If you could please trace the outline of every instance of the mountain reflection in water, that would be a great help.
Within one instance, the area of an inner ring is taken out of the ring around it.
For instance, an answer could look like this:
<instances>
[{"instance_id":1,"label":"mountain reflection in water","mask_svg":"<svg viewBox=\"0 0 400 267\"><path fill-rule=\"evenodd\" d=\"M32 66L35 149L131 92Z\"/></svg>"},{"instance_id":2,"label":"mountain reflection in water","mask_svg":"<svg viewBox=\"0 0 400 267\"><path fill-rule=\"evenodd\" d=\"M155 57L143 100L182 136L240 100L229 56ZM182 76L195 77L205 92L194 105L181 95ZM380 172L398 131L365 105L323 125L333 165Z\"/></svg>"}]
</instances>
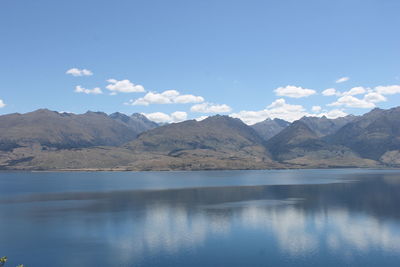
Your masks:
<instances>
[{"instance_id":1,"label":"mountain reflection in water","mask_svg":"<svg viewBox=\"0 0 400 267\"><path fill-rule=\"evenodd\" d=\"M400 172L353 174L338 182L319 184L307 184L209 187L154 190L134 190L103 192L76 192L21 195L0 198L0 210L1 214L0 227L3 242L0 246L0 252L19 259L32 266L38 266L46 262L53 262L57 266L93 266L103 262L107 266L206 266L243 266L243 264L259 266L281 266L319 264L330 266L341 264L372 266L378 263L395 266L400 258Z\"/></svg>"}]
</instances>

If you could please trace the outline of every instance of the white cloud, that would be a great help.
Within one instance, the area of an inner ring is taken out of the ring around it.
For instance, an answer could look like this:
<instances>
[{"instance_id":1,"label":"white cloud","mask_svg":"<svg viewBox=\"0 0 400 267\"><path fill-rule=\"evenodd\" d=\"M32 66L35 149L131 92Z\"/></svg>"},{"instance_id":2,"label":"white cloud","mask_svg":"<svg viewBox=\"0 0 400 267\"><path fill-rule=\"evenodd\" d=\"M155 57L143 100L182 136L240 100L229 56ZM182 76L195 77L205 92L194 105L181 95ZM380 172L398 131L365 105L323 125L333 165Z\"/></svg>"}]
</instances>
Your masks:
<instances>
[{"instance_id":1,"label":"white cloud","mask_svg":"<svg viewBox=\"0 0 400 267\"><path fill-rule=\"evenodd\" d=\"M88 89L84 88L79 85L75 87L75 91L73 91L77 93L94 94L101 94L103 93L101 89L97 87L92 89Z\"/></svg>"},{"instance_id":2,"label":"white cloud","mask_svg":"<svg viewBox=\"0 0 400 267\"><path fill-rule=\"evenodd\" d=\"M252 125L259 122L263 121L268 118L269 118L269 114L267 110L265 108L264 110L254 111L252 111L244 110L237 113L233 113L228 116L230 116L234 118L238 118L242 120L245 123L249 125Z\"/></svg>"},{"instance_id":3,"label":"white cloud","mask_svg":"<svg viewBox=\"0 0 400 267\"><path fill-rule=\"evenodd\" d=\"M200 96L188 95L178 95L174 100L175 103L179 103L183 104L190 103L199 103L204 101L204 98Z\"/></svg>"},{"instance_id":4,"label":"white cloud","mask_svg":"<svg viewBox=\"0 0 400 267\"><path fill-rule=\"evenodd\" d=\"M127 79L118 81L119 80L112 79L108 79L107 82L111 83L105 87L114 93L120 92L123 93L143 92L145 92L145 90L143 86L141 85L136 85L131 82L128 80Z\"/></svg>"},{"instance_id":5,"label":"white cloud","mask_svg":"<svg viewBox=\"0 0 400 267\"><path fill-rule=\"evenodd\" d=\"M68 70L67 69L66 74L68 74L76 77L81 76L89 76L93 75L92 71L91 71L87 69L80 69L76 68L72 68Z\"/></svg>"},{"instance_id":6,"label":"white cloud","mask_svg":"<svg viewBox=\"0 0 400 267\"><path fill-rule=\"evenodd\" d=\"M315 112L320 112L322 110L321 106L312 106L312 111Z\"/></svg>"},{"instance_id":7,"label":"white cloud","mask_svg":"<svg viewBox=\"0 0 400 267\"><path fill-rule=\"evenodd\" d=\"M339 96L342 94L334 88L329 88L325 90L321 93L325 96Z\"/></svg>"},{"instance_id":8,"label":"white cloud","mask_svg":"<svg viewBox=\"0 0 400 267\"><path fill-rule=\"evenodd\" d=\"M400 85L391 85L389 86L379 86L375 87L375 91L380 94L383 95L387 95L400 94Z\"/></svg>"},{"instance_id":9,"label":"white cloud","mask_svg":"<svg viewBox=\"0 0 400 267\"><path fill-rule=\"evenodd\" d=\"M353 95L357 95L366 93L367 91L368 90L363 87L354 87L347 91L342 93L338 91L334 88L329 88L323 91L322 94L325 96L338 96Z\"/></svg>"},{"instance_id":10,"label":"white cloud","mask_svg":"<svg viewBox=\"0 0 400 267\"><path fill-rule=\"evenodd\" d=\"M342 77L338 79L334 82L338 83L342 83L347 81L351 78L347 77Z\"/></svg>"},{"instance_id":11,"label":"white cloud","mask_svg":"<svg viewBox=\"0 0 400 267\"><path fill-rule=\"evenodd\" d=\"M6 106L6 105L2 99L0 99L0 108L2 108Z\"/></svg>"},{"instance_id":12,"label":"white cloud","mask_svg":"<svg viewBox=\"0 0 400 267\"><path fill-rule=\"evenodd\" d=\"M177 111L175 112L174 112L169 115L165 113L161 112L147 113L141 113L145 116L150 120L151 120L158 123L163 123L178 122L185 121L187 118L187 113L182 111Z\"/></svg>"},{"instance_id":13,"label":"white cloud","mask_svg":"<svg viewBox=\"0 0 400 267\"><path fill-rule=\"evenodd\" d=\"M152 92L148 92L144 97L136 99L137 100L130 100L128 104L133 105L142 105L147 106L151 104L170 104L174 103L179 104L196 103L200 103L204 101L204 98L200 96L190 95L191 94L181 95L178 91L174 90L168 90L161 93Z\"/></svg>"},{"instance_id":14,"label":"white cloud","mask_svg":"<svg viewBox=\"0 0 400 267\"><path fill-rule=\"evenodd\" d=\"M384 102L388 99L383 95L388 95L393 94L400 93L400 86L396 85L392 85L390 86L378 86L373 89L369 88L359 87L353 87L348 91L341 93L337 92L336 96L337 95L341 96L337 101L327 105L329 106L341 106L355 108L372 108L376 106L375 103ZM354 95L364 95L362 99L354 97Z\"/></svg>"},{"instance_id":15,"label":"white cloud","mask_svg":"<svg viewBox=\"0 0 400 267\"><path fill-rule=\"evenodd\" d=\"M226 113L231 111L232 110L231 107L225 104L221 104L205 103L200 103L202 104L197 104L192 106L191 109L192 112L205 113Z\"/></svg>"},{"instance_id":16,"label":"white cloud","mask_svg":"<svg viewBox=\"0 0 400 267\"><path fill-rule=\"evenodd\" d=\"M340 97L337 101L327 105L330 106L342 106L354 108L371 108L375 107L375 104L371 102L369 102L364 99L360 99L350 95L347 95Z\"/></svg>"},{"instance_id":17,"label":"white cloud","mask_svg":"<svg viewBox=\"0 0 400 267\"><path fill-rule=\"evenodd\" d=\"M176 111L171 114L172 121L177 122L183 121L187 119L187 113L185 112L180 111Z\"/></svg>"},{"instance_id":18,"label":"white cloud","mask_svg":"<svg viewBox=\"0 0 400 267\"><path fill-rule=\"evenodd\" d=\"M358 86L360 87L354 87L350 89L350 90L343 93L341 94L344 95L357 95L366 93L367 91L364 87Z\"/></svg>"},{"instance_id":19,"label":"white cloud","mask_svg":"<svg viewBox=\"0 0 400 267\"><path fill-rule=\"evenodd\" d=\"M146 106L150 104L167 104L172 103L169 97L165 96L166 95L150 92L148 92L144 97L136 99L132 104L133 105L142 105Z\"/></svg>"},{"instance_id":20,"label":"white cloud","mask_svg":"<svg viewBox=\"0 0 400 267\"><path fill-rule=\"evenodd\" d=\"M375 104L380 102L384 102L388 100L385 96L386 95L400 94L400 85L391 85L387 86L378 86L374 88L366 88L361 86L357 87L354 87L347 91L342 93L337 91L333 88L327 89L321 93L326 96L331 96L333 95L340 96L338 100L328 105L329 106L341 106L355 108L372 108L376 106ZM353 97L356 95L364 95L362 99L361 98Z\"/></svg>"},{"instance_id":21,"label":"white cloud","mask_svg":"<svg viewBox=\"0 0 400 267\"><path fill-rule=\"evenodd\" d=\"M160 112L156 112L152 113L141 113L145 116L150 120L159 123L166 123L171 121L171 117L167 114Z\"/></svg>"},{"instance_id":22,"label":"white cloud","mask_svg":"<svg viewBox=\"0 0 400 267\"><path fill-rule=\"evenodd\" d=\"M266 110L268 111L270 119L271 118L280 118L289 121L293 121L307 115L307 113L302 105L295 105L287 104L285 100L281 98L282 99L278 99L268 106Z\"/></svg>"},{"instance_id":23,"label":"white cloud","mask_svg":"<svg viewBox=\"0 0 400 267\"><path fill-rule=\"evenodd\" d=\"M297 98L307 97L316 93L316 91L315 90L289 85L285 87L280 87L274 90L277 96L284 96L288 97Z\"/></svg>"},{"instance_id":24,"label":"white cloud","mask_svg":"<svg viewBox=\"0 0 400 267\"><path fill-rule=\"evenodd\" d=\"M301 117L309 115L306 111L304 107L300 105L295 105L287 104L285 100L282 98L278 99L264 109L259 111L241 111L237 113L230 114L231 117L238 118L247 124L251 125L264 120L268 118L272 119L277 118L283 119L289 121L293 121L301 118Z\"/></svg>"},{"instance_id":25,"label":"white cloud","mask_svg":"<svg viewBox=\"0 0 400 267\"><path fill-rule=\"evenodd\" d=\"M364 100L368 102L374 103L383 102L387 101L387 98L384 96L378 93L374 92L370 92L364 96Z\"/></svg>"}]
</instances>

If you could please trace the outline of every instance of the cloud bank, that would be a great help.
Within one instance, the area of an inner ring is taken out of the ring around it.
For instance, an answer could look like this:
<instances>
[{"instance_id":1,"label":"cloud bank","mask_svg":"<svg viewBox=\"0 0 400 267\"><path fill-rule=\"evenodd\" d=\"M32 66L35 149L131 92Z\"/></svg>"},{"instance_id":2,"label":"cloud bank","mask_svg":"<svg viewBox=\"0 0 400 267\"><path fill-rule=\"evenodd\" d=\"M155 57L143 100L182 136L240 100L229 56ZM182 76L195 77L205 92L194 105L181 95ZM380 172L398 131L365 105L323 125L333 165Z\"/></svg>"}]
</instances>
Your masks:
<instances>
[{"instance_id":1,"label":"cloud bank","mask_svg":"<svg viewBox=\"0 0 400 267\"><path fill-rule=\"evenodd\" d=\"M162 112L146 113L141 113L145 116L150 120L151 120L158 123L169 123L173 122L173 123L185 121L187 118L187 113L182 111L176 111L170 114L171 115Z\"/></svg>"},{"instance_id":2,"label":"cloud bank","mask_svg":"<svg viewBox=\"0 0 400 267\"><path fill-rule=\"evenodd\" d=\"M305 108L301 105L294 105L286 103L286 100L282 98L276 100L266 107L265 109L257 111L242 111L235 113L230 114L231 117L238 118L250 125L260 122L268 118L273 119L278 118L283 119L287 121L292 122L299 119L304 116L319 116L317 117L325 116L332 119L339 117L345 116L347 115L344 111L337 109L326 111L316 114L307 112ZM312 111L321 111L321 107L317 107Z\"/></svg>"},{"instance_id":3,"label":"cloud bank","mask_svg":"<svg viewBox=\"0 0 400 267\"><path fill-rule=\"evenodd\" d=\"M321 93L325 96L340 96L336 101L329 104L326 106L339 106L353 108L372 108L376 107L376 103L388 101L387 97L384 95L389 95L400 94L400 85L390 85L386 86L377 86L373 88L358 87L354 87L349 90L344 92L340 92L333 88L326 89ZM354 97L357 95L364 95L361 97Z\"/></svg>"},{"instance_id":4,"label":"cloud bank","mask_svg":"<svg viewBox=\"0 0 400 267\"><path fill-rule=\"evenodd\" d=\"M204 102L204 98L200 96L190 95L192 94L186 94L182 95L176 90L168 90L161 93L152 92L148 92L144 97L139 98L135 100L131 100L126 104L133 105L140 105L147 106L151 104L178 104L199 103Z\"/></svg>"},{"instance_id":5,"label":"cloud bank","mask_svg":"<svg viewBox=\"0 0 400 267\"><path fill-rule=\"evenodd\" d=\"M224 113L231 112L231 107L225 104L216 104L210 103L206 102L208 103L204 103L193 105L190 110L193 112L202 113Z\"/></svg>"},{"instance_id":6,"label":"cloud bank","mask_svg":"<svg viewBox=\"0 0 400 267\"><path fill-rule=\"evenodd\" d=\"M285 87L280 87L274 90L277 96L284 96L294 98L300 98L307 97L311 95L316 94L316 92L315 90L289 85Z\"/></svg>"}]
</instances>

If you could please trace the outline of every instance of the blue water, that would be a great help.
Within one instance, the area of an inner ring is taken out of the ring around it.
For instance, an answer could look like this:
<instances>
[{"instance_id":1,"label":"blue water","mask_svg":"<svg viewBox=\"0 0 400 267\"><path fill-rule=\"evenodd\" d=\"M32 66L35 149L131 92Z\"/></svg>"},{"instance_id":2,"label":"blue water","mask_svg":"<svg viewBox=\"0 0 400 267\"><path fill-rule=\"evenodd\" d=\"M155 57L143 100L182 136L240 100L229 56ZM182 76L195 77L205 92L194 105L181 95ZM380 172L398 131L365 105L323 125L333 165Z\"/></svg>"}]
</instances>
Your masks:
<instances>
[{"instance_id":1,"label":"blue water","mask_svg":"<svg viewBox=\"0 0 400 267\"><path fill-rule=\"evenodd\" d=\"M8 256L7 267L22 263L28 267L41 266L260 266L400 266L400 170L340 170L223 171L195 172L82 172L44 173L0 172L0 256Z\"/></svg>"}]
</instances>

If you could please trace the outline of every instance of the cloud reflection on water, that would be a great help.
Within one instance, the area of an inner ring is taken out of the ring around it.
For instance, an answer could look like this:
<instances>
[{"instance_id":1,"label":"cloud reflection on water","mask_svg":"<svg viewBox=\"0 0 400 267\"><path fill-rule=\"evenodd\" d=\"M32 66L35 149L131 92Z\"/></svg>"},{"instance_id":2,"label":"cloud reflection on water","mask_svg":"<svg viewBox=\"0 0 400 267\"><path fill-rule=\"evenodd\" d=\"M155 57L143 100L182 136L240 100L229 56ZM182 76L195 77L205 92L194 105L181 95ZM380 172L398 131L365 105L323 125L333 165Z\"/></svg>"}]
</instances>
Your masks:
<instances>
[{"instance_id":1,"label":"cloud reflection on water","mask_svg":"<svg viewBox=\"0 0 400 267\"><path fill-rule=\"evenodd\" d=\"M21 217L32 224L38 224L34 227L57 225L61 227L78 248L83 240L91 240L89 246L104 246L104 250L125 263L140 262L146 258L161 255L179 255L184 252L192 254L214 245L212 240L218 240L220 246L230 246L235 242L248 242L246 249L252 250L253 242L263 241L273 245L284 255L294 258L305 257L327 252L331 254L353 256L360 253L364 254L378 250L384 253L400 253L400 216L397 205L400 200L400 184L395 177L385 177L385 179L372 178L349 183L306 185L286 185L176 189L170 190L122 191L98 193L75 193L32 196L0 202L3 207L25 207L23 212L14 214L15 218ZM255 233L256 240L247 241L242 238ZM42 239L46 239L54 233L44 230ZM6 227L7 221L0 220L0 230ZM37 239L25 242L45 242ZM57 238L65 238L62 232Z\"/></svg>"}]
</instances>

